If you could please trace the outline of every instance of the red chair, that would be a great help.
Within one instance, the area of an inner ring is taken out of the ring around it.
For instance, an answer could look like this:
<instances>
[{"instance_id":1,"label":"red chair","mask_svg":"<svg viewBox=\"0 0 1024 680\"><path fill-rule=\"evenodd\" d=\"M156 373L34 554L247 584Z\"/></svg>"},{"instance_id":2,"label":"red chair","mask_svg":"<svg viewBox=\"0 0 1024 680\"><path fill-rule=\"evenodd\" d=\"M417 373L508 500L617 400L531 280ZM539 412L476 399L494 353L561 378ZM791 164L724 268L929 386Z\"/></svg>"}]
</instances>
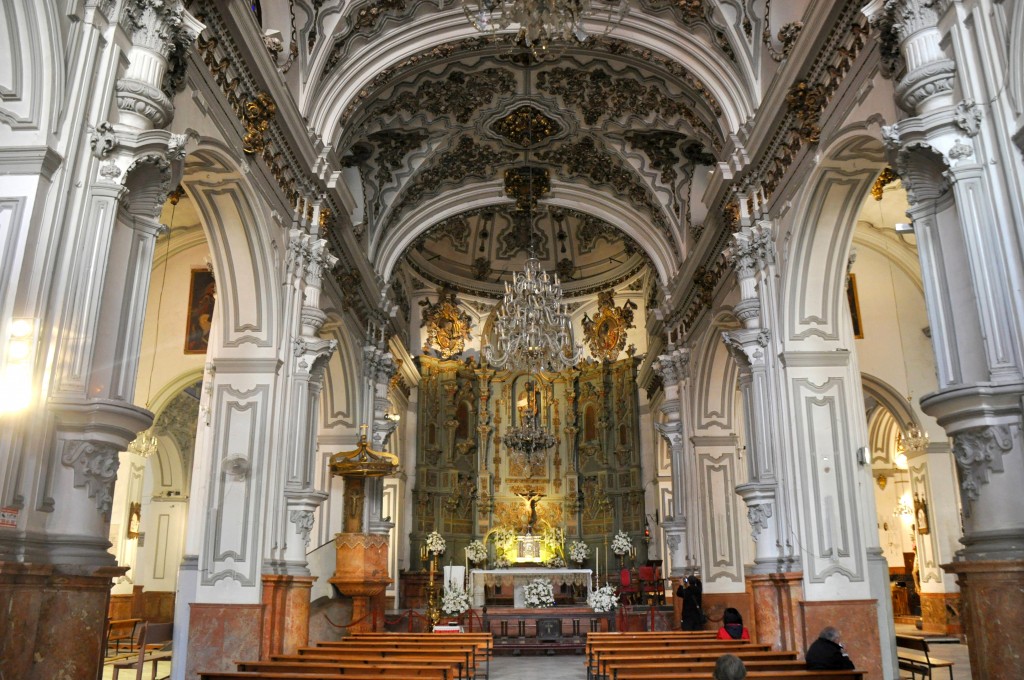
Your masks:
<instances>
[{"instance_id":1,"label":"red chair","mask_svg":"<svg viewBox=\"0 0 1024 680\"><path fill-rule=\"evenodd\" d=\"M639 585L642 595L642 600L651 604L665 604L666 600L664 581L661 576L660 572L660 568L652 566L641 566L638 571L639 575Z\"/></svg>"},{"instance_id":2,"label":"red chair","mask_svg":"<svg viewBox=\"0 0 1024 680\"><path fill-rule=\"evenodd\" d=\"M620 583L617 594L621 603L635 603L638 599L640 594L639 585L631 577L630 570L623 568L620 572Z\"/></svg>"}]
</instances>

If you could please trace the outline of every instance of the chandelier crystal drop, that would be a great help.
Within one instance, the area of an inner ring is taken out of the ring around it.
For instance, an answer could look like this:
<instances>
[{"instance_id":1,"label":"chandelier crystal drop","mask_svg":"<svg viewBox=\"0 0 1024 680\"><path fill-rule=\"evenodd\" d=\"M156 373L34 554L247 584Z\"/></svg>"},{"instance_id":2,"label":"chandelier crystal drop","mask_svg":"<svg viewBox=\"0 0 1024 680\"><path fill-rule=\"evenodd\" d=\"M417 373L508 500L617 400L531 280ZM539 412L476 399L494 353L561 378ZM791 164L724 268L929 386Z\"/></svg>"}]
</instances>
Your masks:
<instances>
[{"instance_id":1,"label":"chandelier crystal drop","mask_svg":"<svg viewBox=\"0 0 1024 680\"><path fill-rule=\"evenodd\" d=\"M909 452L922 451L926 449L929 443L929 435L916 425L912 425L905 434L901 432L897 434L897 451L902 452Z\"/></svg>"},{"instance_id":2,"label":"chandelier crystal drop","mask_svg":"<svg viewBox=\"0 0 1024 680\"><path fill-rule=\"evenodd\" d=\"M570 318L562 299L563 293L558 276L541 271L539 260L532 253L526 262L524 273L514 273L512 283L506 281L503 302L496 315L494 341L484 348L484 356L489 363L496 367L535 373L544 370L559 370L577 365L582 357L583 346L575 341Z\"/></svg>"},{"instance_id":3,"label":"chandelier crystal drop","mask_svg":"<svg viewBox=\"0 0 1024 680\"><path fill-rule=\"evenodd\" d=\"M594 15L591 0L463 0L463 8L471 24L480 32L494 33L518 26L518 39L537 56L544 53L555 40L584 42L593 35L584 28L584 19ZM604 33L609 31L622 20L628 10L628 3L623 0L608 5L607 14L608 25Z\"/></svg>"},{"instance_id":4,"label":"chandelier crystal drop","mask_svg":"<svg viewBox=\"0 0 1024 680\"><path fill-rule=\"evenodd\" d=\"M128 444L127 451L145 458L149 458L157 452L158 448L158 438L150 429L139 433L135 440Z\"/></svg>"}]
</instances>

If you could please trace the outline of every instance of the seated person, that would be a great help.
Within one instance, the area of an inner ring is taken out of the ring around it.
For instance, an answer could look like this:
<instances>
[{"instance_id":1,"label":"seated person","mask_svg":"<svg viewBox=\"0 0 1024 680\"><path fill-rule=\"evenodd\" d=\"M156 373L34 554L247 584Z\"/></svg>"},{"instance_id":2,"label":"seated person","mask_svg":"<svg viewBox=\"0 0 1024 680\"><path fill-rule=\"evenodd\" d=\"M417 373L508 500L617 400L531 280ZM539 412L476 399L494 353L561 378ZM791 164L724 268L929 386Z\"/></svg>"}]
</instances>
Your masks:
<instances>
[{"instance_id":1,"label":"seated person","mask_svg":"<svg viewBox=\"0 0 1024 680\"><path fill-rule=\"evenodd\" d=\"M819 634L818 639L814 641L807 651L805 658L808 670L846 670L856 668L840 642L840 632L835 628L830 626L823 629Z\"/></svg>"},{"instance_id":2,"label":"seated person","mask_svg":"<svg viewBox=\"0 0 1024 680\"><path fill-rule=\"evenodd\" d=\"M743 661L737 656L730 654L724 654L717 659L713 675L713 680L745 680L747 672Z\"/></svg>"},{"instance_id":3,"label":"seated person","mask_svg":"<svg viewBox=\"0 0 1024 680\"><path fill-rule=\"evenodd\" d=\"M723 617L723 626L718 630L717 639L724 640L750 640L749 630L743 626L742 616L737 609L730 607L725 610Z\"/></svg>"}]
</instances>

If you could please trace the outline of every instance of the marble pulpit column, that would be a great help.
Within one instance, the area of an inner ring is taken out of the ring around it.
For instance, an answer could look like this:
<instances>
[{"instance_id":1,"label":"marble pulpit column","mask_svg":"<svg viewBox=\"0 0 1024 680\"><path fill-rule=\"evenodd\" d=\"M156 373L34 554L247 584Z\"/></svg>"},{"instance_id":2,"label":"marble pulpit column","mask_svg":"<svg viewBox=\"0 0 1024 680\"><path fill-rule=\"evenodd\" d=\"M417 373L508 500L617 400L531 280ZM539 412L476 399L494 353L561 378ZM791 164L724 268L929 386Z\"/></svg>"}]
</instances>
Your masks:
<instances>
[{"instance_id":1,"label":"marble pulpit column","mask_svg":"<svg viewBox=\"0 0 1024 680\"><path fill-rule=\"evenodd\" d=\"M1024 171L1021 156L1010 140L1012 112L999 68L992 68L985 45L1001 40L1005 27L990 13L972 12L970 21L961 21L959 4L904 0L888 4L872 20L898 38L904 74L896 88L896 101L911 116L882 130L888 150L908 196L918 248L937 369L938 389L920 400L922 409L934 417L952 439L962 501L963 549L943 569L957 574L974 677L985 679L1007 677L1016 671L1024 644L1012 631L1024 608L1024 456L1022 405L1024 394L1024 304L1014 283L1024 276L1018 222L1024 208L1018 181Z\"/></svg>"}]
</instances>

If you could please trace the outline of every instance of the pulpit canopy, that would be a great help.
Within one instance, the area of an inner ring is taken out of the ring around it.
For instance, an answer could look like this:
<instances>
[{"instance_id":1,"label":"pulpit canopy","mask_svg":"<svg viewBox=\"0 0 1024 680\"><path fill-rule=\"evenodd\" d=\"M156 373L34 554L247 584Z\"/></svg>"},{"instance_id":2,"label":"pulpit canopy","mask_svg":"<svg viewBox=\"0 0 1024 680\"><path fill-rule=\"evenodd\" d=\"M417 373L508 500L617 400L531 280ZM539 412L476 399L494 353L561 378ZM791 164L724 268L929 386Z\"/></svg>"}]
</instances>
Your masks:
<instances>
[{"instance_id":1,"label":"pulpit canopy","mask_svg":"<svg viewBox=\"0 0 1024 680\"><path fill-rule=\"evenodd\" d=\"M350 477L376 477L389 475L395 472L398 466L398 458L393 454L386 452L380 452L370 449L364 434L359 440L356 450L334 454L329 461L331 474L335 476Z\"/></svg>"}]
</instances>

